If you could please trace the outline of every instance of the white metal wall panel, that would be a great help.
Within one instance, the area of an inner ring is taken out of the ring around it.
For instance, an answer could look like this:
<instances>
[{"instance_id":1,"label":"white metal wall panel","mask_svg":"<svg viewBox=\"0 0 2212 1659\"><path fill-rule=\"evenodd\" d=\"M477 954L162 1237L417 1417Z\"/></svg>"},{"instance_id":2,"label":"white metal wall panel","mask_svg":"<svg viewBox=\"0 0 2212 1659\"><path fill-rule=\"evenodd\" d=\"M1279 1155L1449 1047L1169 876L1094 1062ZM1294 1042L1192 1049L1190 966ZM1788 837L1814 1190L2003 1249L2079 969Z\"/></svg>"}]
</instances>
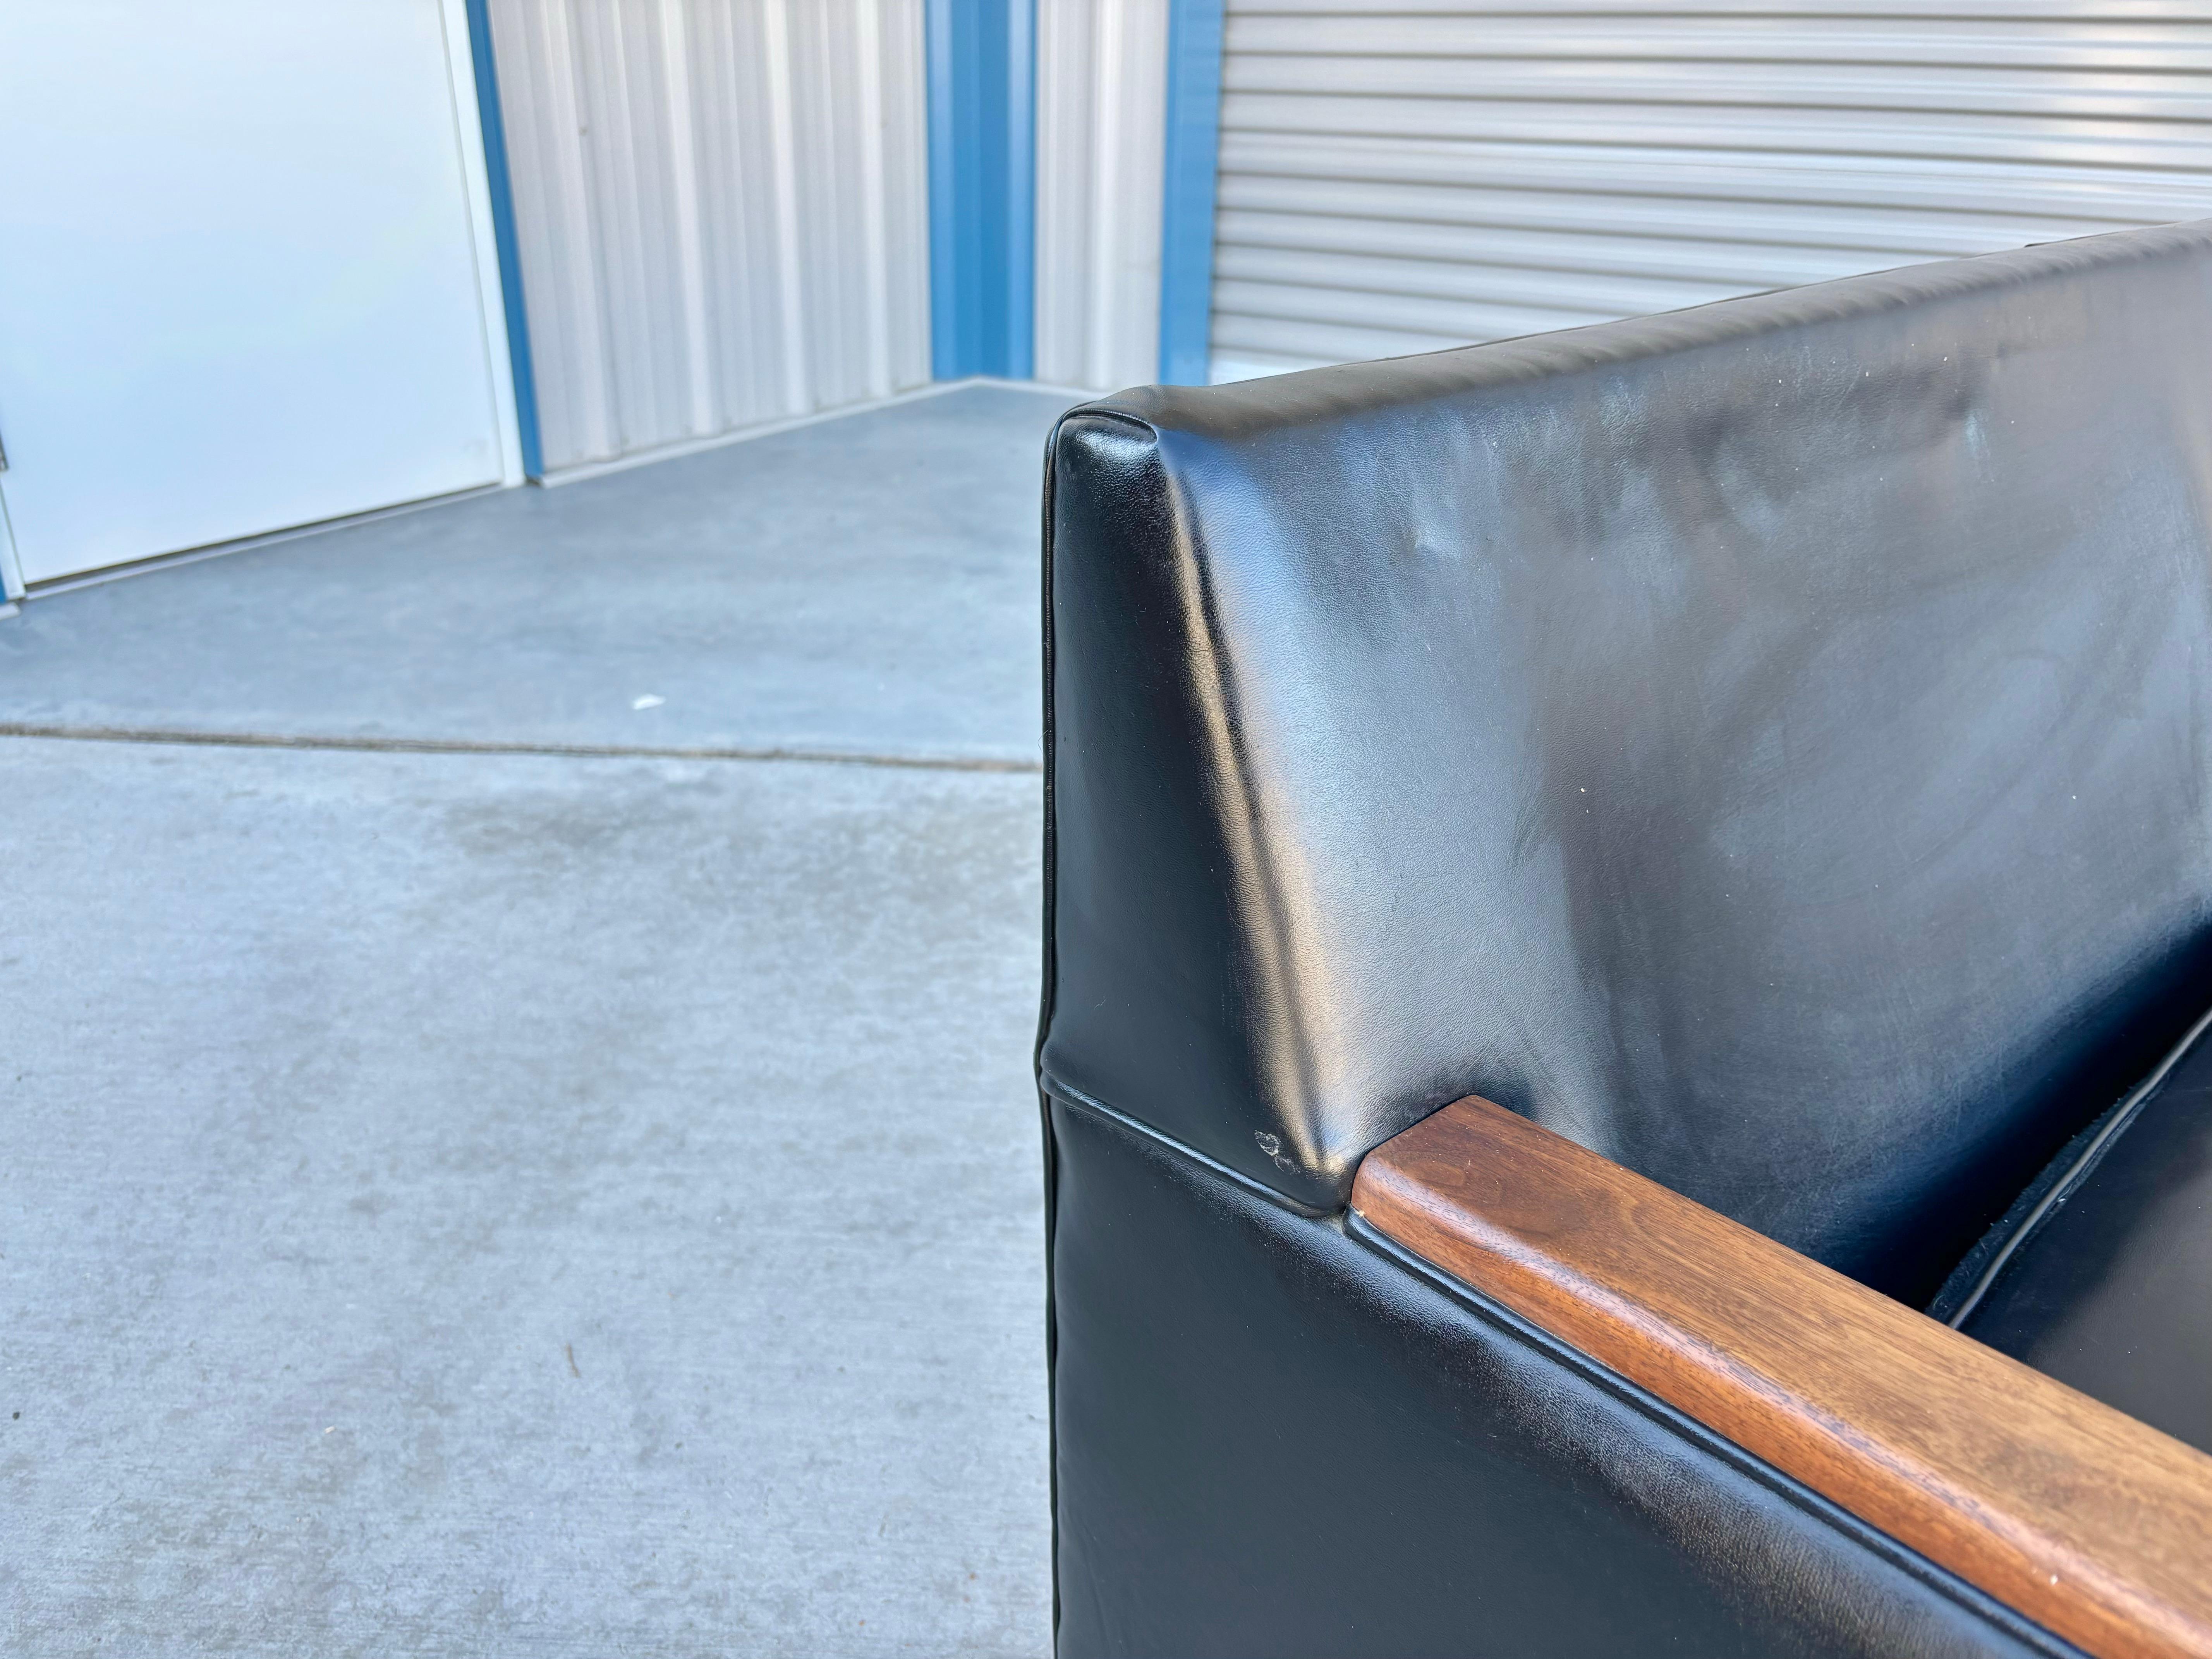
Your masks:
<instances>
[{"instance_id":1,"label":"white metal wall panel","mask_svg":"<svg viewBox=\"0 0 2212 1659\"><path fill-rule=\"evenodd\" d=\"M1168 0L1043 0L1037 15L1037 160L1035 374L1047 383L1108 390L1158 380Z\"/></svg>"},{"instance_id":2,"label":"white metal wall panel","mask_svg":"<svg viewBox=\"0 0 2212 1659\"><path fill-rule=\"evenodd\" d=\"M589 463L894 393L930 379L927 155L922 0L491 0L495 43L509 149L544 460L549 470Z\"/></svg>"},{"instance_id":3,"label":"white metal wall panel","mask_svg":"<svg viewBox=\"0 0 2212 1659\"><path fill-rule=\"evenodd\" d=\"M1911 263L2212 214L2212 5L2174 0L1229 0L1212 347L1216 380L1512 337Z\"/></svg>"}]
</instances>

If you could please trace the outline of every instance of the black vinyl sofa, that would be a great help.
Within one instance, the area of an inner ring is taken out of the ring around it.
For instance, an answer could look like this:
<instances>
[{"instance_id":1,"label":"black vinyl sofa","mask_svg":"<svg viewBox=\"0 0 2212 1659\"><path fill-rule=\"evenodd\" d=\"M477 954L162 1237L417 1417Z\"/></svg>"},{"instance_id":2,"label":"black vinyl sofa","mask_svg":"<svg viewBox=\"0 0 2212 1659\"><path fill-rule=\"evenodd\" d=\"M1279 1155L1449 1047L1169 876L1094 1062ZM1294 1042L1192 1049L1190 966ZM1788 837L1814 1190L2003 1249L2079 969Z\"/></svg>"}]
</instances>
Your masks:
<instances>
[{"instance_id":1,"label":"black vinyl sofa","mask_svg":"<svg viewBox=\"0 0 2212 1659\"><path fill-rule=\"evenodd\" d=\"M1142 389L1070 410L1050 440L1046 492L1047 929L1038 1076L1047 1133L1057 1637L1061 1656L2212 1653L2212 1041L2194 1042L2212 998L2212 224L2166 227L1917 267L1559 334L1209 389Z\"/></svg>"}]
</instances>

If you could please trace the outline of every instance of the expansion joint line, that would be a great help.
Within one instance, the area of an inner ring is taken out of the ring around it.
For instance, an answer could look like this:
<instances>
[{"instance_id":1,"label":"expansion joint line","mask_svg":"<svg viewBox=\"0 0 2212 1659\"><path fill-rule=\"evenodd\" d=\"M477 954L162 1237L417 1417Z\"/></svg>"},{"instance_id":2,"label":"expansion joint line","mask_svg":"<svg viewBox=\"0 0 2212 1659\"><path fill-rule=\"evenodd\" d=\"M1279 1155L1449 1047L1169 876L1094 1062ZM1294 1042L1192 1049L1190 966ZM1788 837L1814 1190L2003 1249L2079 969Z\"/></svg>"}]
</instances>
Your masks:
<instances>
[{"instance_id":1,"label":"expansion joint line","mask_svg":"<svg viewBox=\"0 0 2212 1659\"><path fill-rule=\"evenodd\" d=\"M748 762L790 762L918 770L1036 775L1042 770L1039 761L981 757L907 755L787 746L632 745L375 736L293 734L0 721L0 737L153 745L175 745L400 754L515 756L592 759L651 759Z\"/></svg>"}]
</instances>

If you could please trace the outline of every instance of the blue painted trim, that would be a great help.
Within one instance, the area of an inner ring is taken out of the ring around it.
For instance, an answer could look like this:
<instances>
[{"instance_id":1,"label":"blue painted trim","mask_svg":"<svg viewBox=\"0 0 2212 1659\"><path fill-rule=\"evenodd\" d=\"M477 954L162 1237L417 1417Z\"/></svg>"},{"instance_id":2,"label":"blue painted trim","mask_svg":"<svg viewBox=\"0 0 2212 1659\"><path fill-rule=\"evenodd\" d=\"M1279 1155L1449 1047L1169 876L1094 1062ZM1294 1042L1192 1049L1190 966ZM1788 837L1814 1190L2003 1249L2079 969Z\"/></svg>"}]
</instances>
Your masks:
<instances>
[{"instance_id":1,"label":"blue painted trim","mask_svg":"<svg viewBox=\"0 0 2212 1659\"><path fill-rule=\"evenodd\" d=\"M1035 0L928 0L926 25L929 150L933 373L940 380L984 375L1030 379L1034 363Z\"/></svg>"},{"instance_id":2,"label":"blue painted trim","mask_svg":"<svg viewBox=\"0 0 2212 1659\"><path fill-rule=\"evenodd\" d=\"M515 225L511 179L486 0L466 0L466 14L480 118L496 254L503 300L521 457L525 473L532 479L543 477L544 469L535 382Z\"/></svg>"},{"instance_id":3,"label":"blue painted trim","mask_svg":"<svg viewBox=\"0 0 2212 1659\"><path fill-rule=\"evenodd\" d=\"M1034 374L1036 140L1036 0L1013 0L1007 6L1007 107L1005 258L1006 303L1005 377L1025 380Z\"/></svg>"},{"instance_id":4,"label":"blue painted trim","mask_svg":"<svg viewBox=\"0 0 2212 1659\"><path fill-rule=\"evenodd\" d=\"M1170 0L1158 373L1163 384L1203 385L1208 382L1224 22L1224 0Z\"/></svg>"}]
</instances>

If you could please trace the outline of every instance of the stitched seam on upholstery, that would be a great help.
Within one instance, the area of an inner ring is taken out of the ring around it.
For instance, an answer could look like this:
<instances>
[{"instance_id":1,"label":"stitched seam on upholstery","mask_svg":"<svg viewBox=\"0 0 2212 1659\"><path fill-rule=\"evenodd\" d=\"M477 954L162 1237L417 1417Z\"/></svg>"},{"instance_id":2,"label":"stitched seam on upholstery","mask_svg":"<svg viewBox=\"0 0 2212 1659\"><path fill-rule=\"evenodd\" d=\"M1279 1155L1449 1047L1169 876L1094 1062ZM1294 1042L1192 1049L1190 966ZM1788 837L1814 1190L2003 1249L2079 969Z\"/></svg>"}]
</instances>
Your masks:
<instances>
[{"instance_id":1,"label":"stitched seam on upholstery","mask_svg":"<svg viewBox=\"0 0 2212 1659\"><path fill-rule=\"evenodd\" d=\"M2212 1011L2208 1011L2120 1104L2100 1131L2082 1149L2071 1165L1999 1246L1960 1304L1945 1322L1953 1328L1962 1328L2021 1248L2030 1242L2047 1219L2081 1187L2124 1133L2134 1123L2179 1063L2212 1025Z\"/></svg>"},{"instance_id":2,"label":"stitched seam on upholstery","mask_svg":"<svg viewBox=\"0 0 2212 1659\"><path fill-rule=\"evenodd\" d=\"M1558 375L1599 372L1706 348L1749 345L1767 335L1807 324L1824 325L1893 314L1907 307L1942 303L2085 270L2184 254L2201 247L2204 233L2189 222L2085 235L1741 295L1652 313L1364 362L1332 365L1270 378L1288 382L1310 379L1319 384L1371 369L1456 357L1474 368L1468 380L1445 391L1426 391L1393 407ZM1826 303L1816 317L1788 308L1808 295ZM1555 360L1534 361L1513 348L1547 350ZM1580 355L1565 362L1555 355L1571 350Z\"/></svg>"},{"instance_id":3,"label":"stitched seam on upholstery","mask_svg":"<svg viewBox=\"0 0 2212 1659\"><path fill-rule=\"evenodd\" d=\"M1305 1219L1322 1219L1342 1212L1307 1206L1161 1132L1145 1122L1040 1071L1040 1086L1048 1096L1072 1108L1097 1115L1145 1138L1280 1208Z\"/></svg>"}]
</instances>

